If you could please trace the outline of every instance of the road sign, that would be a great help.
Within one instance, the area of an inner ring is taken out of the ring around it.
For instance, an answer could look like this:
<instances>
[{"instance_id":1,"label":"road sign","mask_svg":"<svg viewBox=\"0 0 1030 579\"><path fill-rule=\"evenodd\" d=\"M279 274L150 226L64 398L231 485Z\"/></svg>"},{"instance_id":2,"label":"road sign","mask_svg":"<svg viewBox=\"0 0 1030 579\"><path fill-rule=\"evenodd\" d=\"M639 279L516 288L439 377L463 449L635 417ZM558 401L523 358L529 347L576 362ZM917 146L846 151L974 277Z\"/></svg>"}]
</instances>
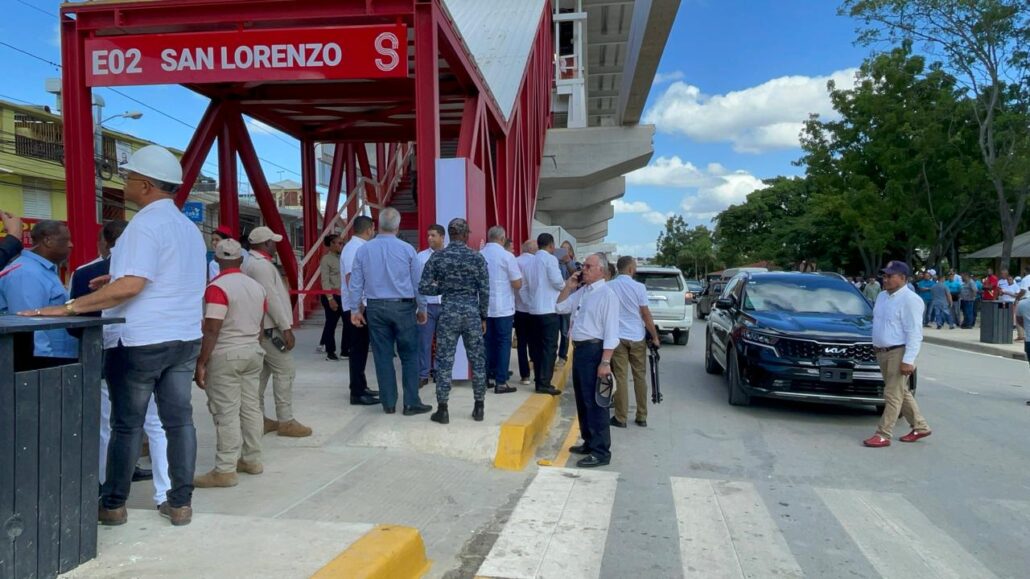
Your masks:
<instances>
[{"instance_id":1,"label":"road sign","mask_svg":"<svg viewBox=\"0 0 1030 579\"><path fill-rule=\"evenodd\" d=\"M182 211L187 218L193 222L198 223L202 223L204 220L204 206L202 202L185 202L183 206Z\"/></svg>"},{"instance_id":2,"label":"road sign","mask_svg":"<svg viewBox=\"0 0 1030 579\"><path fill-rule=\"evenodd\" d=\"M408 73L406 44L407 30L404 24L288 29L252 30L113 36L96 37L85 41L86 59L86 85L91 86L137 85L287 80L307 80L406 77Z\"/></svg>"}]
</instances>

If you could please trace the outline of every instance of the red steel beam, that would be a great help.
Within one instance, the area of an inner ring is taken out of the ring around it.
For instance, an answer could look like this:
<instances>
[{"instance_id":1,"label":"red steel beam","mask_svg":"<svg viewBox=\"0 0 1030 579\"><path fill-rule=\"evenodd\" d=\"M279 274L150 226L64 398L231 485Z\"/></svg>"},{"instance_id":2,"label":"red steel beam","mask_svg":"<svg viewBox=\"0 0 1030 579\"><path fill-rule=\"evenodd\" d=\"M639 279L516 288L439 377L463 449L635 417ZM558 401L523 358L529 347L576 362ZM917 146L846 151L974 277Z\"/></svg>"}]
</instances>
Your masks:
<instances>
[{"instance_id":1,"label":"red steel beam","mask_svg":"<svg viewBox=\"0 0 1030 579\"><path fill-rule=\"evenodd\" d=\"M195 182L201 171L202 165L207 156L216 137L220 131L222 123L221 117L222 105L221 101L212 101L208 106L193 136L182 157L181 162L183 169L183 182L176 195L175 204L181 208L187 199Z\"/></svg>"},{"instance_id":2,"label":"red steel beam","mask_svg":"<svg viewBox=\"0 0 1030 579\"><path fill-rule=\"evenodd\" d=\"M240 234L238 183L236 153L232 137L232 133L227 124L223 123L218 138L219 204L219 224L230 228L234 238L239 238Z\"/></svg>"},{"instance_id":3,"label":"red steel beam","mask_svg":"<svg viewBox=\"0 0 1030 579\"><path fill-rule=\"evenodd\" d=\"M85 83L83 37L76 31L76 21L64 17L61 23L63 73L62 78L62 108L64 119L64 161L66 181L67 222L70 230L72 245L69 265L72 270L94 258L96 254L95 246L99 231L95 178L95 157L91 90Z\"/></svg>"},{"instance_id":4,"label":"red steel beam","mask_svg":"<svg viewBox=\"0 0 1030 579\"><path fill-rule=\"evenodd\" d=\"M490 95L485 99L487 107L496 123L503 131L507 132L507 123L493 95L489 90L480 70L468 53L464 42L457 30L456 26L444 10L437 9L436 4L441 0L432 0L440 37L443 42L439 42L439 54L448 62L451 72L461 82L468 87L474 86L477 92L482 95ZM420 4L416 4L416 49L415 54L417 63L419 54L417 33Z\"/></svg>"},{"instance_id":5,"label":"red steel beam","mask_svg":"<svg viewBox=\"0 0 1030 579\"><path fill-rule=\"evenodd\" d=\"M440 155L439 92L439 75L438 8L435 0L415 3L415 24L416 138L418 222L420 247L424 249L427 243L423 234L435 222L436 212L436 162Z\"/></svg>"},{"instance_id":6,"label":"red steel beam","mask_svg":"<svg viewBox=\"0 0 1030 579\"><path fill-rule=\"evenodd\" d=\"M365 144L355 146L356 159L361 176L369 180L377 179L373 174L372 175L367 148ZM367 203L378 203L375 187L372 183L366 180L364 189Z\"/></svg>"},{"instance_id":7,"label":"red steel beam","mask_svg":"<svg viewBox=\"0 0 1030 579\"><path fill-rule=\"evenodd\" d=\"M347 219L351 220L357 215L358 205L357 197L351 197L357 182L357 173L355 159L355 148L353 143L348 143L344 145L345 151L345 161L346 165L345 174L346 186L344 192L344 199L351 199L347 205Z\"/></svg>"}]
</instances>

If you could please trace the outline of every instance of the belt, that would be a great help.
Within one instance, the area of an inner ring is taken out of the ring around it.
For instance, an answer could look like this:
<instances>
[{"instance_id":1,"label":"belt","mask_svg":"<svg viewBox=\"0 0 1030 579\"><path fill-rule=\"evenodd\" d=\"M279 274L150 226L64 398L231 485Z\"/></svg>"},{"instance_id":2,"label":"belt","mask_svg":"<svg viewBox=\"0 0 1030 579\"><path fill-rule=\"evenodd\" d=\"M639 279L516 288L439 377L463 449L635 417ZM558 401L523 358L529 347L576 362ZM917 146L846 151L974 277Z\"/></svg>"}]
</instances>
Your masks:
<instances>
[{"instance_id":1,"label":"belt","mask_svg":"<svg viewBox=\"0 0 1030 579\"><path fill-rule=\"evenodd\" d=\"M386 298L376 299L370 298L366 300L369 302L386 302L407 303L415 302L414 298Z\"/></svg>"},{"instance_id":2,"label":"belt","mask_svg":"<svg viewBox=\"0 0 1030 579\"><path fill-rule=\"evenodd\" d=\"M579 340L573 341L573 345L596 345L603 344L603 339L588 339L586 340Z\"/></svg>"},{"instance_id":3,"label":"belt","mask_svg":"<svg viewBox=\"0 0 1030 579\"><path fill-rule=\"evenodd\" d=\"M873 347L875 353L884 353L892 351L900 348L904 348L906 346L903 344L899 345L895 345L886 347Z\"/></svg>"}]
</instances>

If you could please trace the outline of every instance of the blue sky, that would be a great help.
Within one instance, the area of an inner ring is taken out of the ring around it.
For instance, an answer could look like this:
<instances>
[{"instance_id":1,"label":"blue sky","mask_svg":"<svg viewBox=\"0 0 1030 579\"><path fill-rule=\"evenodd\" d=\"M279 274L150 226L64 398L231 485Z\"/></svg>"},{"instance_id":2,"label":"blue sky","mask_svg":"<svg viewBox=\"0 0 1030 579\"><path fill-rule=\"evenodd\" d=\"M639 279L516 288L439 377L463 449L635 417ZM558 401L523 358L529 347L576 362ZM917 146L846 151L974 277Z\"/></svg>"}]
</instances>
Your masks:
<instances>
[{"instance_id":1,"label":"blue sky","mask_svg":"<svg viewBox=\"0 0 1030 579\"><path fill-rule=\"evenodd\" d=\"M682 213L691 224L707 223L713 215L731 203L740 201L765 178L799 173L790 163L799 156L796 137L799 125L810 112L830 112L824 84L831 77L845 84L869 50L853 45L854 21L836 15L836 1L826 0L683 0L645 111L645 121L657 124L654 158L648 167L629 176L626 197L618 202L607 241L618 243L622 252L649 256L666 215ZM207 102L177 85L118 88L147 107L105 88L98 91L106 101L105 116L133 110L144 112L141 120L112 119L107 126L178 148L185 148ZM11 0L5 4L5 18L0 23L0 41L55 63L60 59L56 12L59 3L42 0ZM44 79L60 75L54 66L0 44L0 98L53 106L53 97L44 91ZM256 124L250 128L270 181L299 178L299 162L296 140ZM213 177L217 169L213 155L204 168Z\"/></svg>"}]
</instances>

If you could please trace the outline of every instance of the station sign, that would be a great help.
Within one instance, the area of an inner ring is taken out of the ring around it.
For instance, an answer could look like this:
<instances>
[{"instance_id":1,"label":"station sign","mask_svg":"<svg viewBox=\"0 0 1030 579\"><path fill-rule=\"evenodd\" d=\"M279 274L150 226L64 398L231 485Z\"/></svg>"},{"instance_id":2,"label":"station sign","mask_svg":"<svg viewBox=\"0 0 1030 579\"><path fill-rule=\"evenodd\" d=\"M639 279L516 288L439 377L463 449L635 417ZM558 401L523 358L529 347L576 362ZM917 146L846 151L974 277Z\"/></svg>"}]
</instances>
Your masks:
<instances>
[{"instance_id":1,"label":"station sign","mask_svg":"<svg viewBox=\"0 0 1030 579\"><path fill-rule=\"evenodd\" d=\"M86 85L104 86L298 80L353 79L404 77L408 75L407 48L407 27L403 24L385 25L229 31L98 37L86 40Z\"/></svg>"}]
</instances>

